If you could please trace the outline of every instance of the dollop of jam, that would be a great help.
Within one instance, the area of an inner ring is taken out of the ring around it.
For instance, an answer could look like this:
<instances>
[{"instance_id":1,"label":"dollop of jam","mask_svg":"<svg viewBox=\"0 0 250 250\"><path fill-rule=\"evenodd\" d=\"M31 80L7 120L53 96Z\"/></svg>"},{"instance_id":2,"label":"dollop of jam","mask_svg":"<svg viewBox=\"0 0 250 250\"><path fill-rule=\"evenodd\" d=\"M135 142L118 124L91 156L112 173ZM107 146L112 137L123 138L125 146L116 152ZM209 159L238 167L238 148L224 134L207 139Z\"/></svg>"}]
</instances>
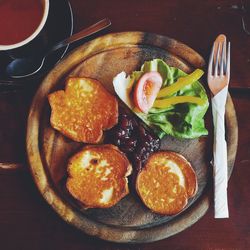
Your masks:
<instances>
[{"instance_id":1,"label":"dollop of jam","mask_svg":"<svg viewBox=\"0 0 250 250\"><path fill-rule=\"evenodd\" d=\"M108 132L106 138L106 142L118 146L119 149L126 154L131 162L136 173L137 174L141 169L147 160L151 153L159 150L160 146L160 139L140 121L132 114L127 111L124 108L120 108L119 113L118 124L110 130Z\"/></svg>"}]
</instances>

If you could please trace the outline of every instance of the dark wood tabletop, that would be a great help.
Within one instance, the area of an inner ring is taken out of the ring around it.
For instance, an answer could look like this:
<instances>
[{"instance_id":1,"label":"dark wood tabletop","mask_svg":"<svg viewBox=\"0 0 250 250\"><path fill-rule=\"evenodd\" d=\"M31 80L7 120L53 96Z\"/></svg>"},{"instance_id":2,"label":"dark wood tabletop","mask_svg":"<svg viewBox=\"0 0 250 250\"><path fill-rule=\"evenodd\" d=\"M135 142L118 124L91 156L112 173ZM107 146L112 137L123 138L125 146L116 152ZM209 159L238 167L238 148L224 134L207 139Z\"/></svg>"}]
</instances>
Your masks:
<instances>
[{"instance_id":1,"label":"dark wood tabletop","mask_svg":"<svg viewBox=\"0 0 250 250\"><path fill-rule=\"evenodd\" d=\"M229 182L228 194L230 219L213 219L213 209L211 205L205 216L190 228L170 238L153 243L133 245L111 243L91 237L66 224L48 205L38 192L29 172L25 156L25 132L27 116L31 100L39 84L14 92L0 93L0 163L22 163L23 167L15 172L4 169L8 164L1 164L0 179L0 249L22 249L26 250L47 249L156 249L207 249L211 250L220 249L250 249L250 117L249 113L250 107L250 35L246 33L250 30L250 9L243 8L242 3L249 6L249 1L233 0L212 0L206 1L184 0L128 0L124 1L116 0L103 1L99 0L84 1L78 0L70 0L74 15L74 28L75 32L105 17L110 17L113 26L101 34L124 31L144 31L169 36L187 44L201 54L206 60L210 51L212 42L218 34L224 33L232 43L232 54L230 91L237 114L239 130L239 142L236 160L233 172ZM242 17L245 22L242 26Z\"/></svg>"}]
</instances>

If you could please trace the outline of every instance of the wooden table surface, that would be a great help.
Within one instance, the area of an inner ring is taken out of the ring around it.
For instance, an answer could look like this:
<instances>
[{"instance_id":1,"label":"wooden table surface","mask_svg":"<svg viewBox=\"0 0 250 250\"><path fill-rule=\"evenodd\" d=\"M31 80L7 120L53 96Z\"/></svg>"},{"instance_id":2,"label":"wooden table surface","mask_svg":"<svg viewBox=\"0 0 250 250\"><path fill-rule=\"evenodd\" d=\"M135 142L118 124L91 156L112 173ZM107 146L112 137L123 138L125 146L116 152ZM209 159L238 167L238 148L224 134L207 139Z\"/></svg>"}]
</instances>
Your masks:
<instances>
[{"instance_id":1,"label":"wooden table surface","mask_svg":"<svg viewBox=\"0 0 250 250\"><path fill-rule=\"evenodd\" d=\"M230 219L213 219L213 208L211 207L205 216L190 228L173 237L157 242L148 244L130 245L116 244L93 238L78 231L61 220L42 198L38 192L27 169L27 163L21 171L0 171L0 249L22 249L26 250L47 249L147 249L231 249L250 249L250 114L250 36L243 30L241 18L246 14L246 22L250 31L250 24L247 20L250 16L250 12L242 10L241 0L211 0L207 1L183 0L123 0L109 0L105 1L99 0L84 1L78 0L70 0L73 9L75 25L75 31L105 17L109 17L112 22L111 29L102 33L136 30L163 34L181 41L198 51L206 60L209 53L212 42L219 33L225 33L228 37L232 44L232 74L230 86L234 88L230 90L236 109L239 126L239 145L234 170L228 187ZM36 86L28 90L11 93L0 93L0 162L25 162L25 128L28 109L36 88Z\"/></svg>"}]
</instances>

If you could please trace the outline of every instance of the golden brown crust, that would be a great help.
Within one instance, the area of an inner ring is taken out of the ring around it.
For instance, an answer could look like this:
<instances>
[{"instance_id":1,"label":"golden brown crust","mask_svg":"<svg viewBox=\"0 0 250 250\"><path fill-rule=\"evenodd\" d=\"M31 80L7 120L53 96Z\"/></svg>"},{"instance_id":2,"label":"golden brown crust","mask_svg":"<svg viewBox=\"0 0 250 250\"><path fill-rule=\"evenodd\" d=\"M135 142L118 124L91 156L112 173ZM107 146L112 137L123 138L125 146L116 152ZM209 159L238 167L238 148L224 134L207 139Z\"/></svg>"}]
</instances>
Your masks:
<instances>
[{"instance_id":1,"label":"golden brown crust","mask_svg":"<svg viewBox=\"0 0 250 250\"><path fill-rule=\"evenodd\" d=\"M164 151L153 153L149 158L146 164L140 173L138 174L136 182L136 189L139 196L145 205L154 212L164 215L173 215L182 211L187 204L189 198L194 196L197 191L197 181L195 173L190 164L183 156L174 152Z\"/></svg>"},{"instance_id":2,"label":"golden brown crust","mask_svg":"<svg viewBox=\"0 0 250 250\"><path fill-rule=\"evenodd\" d=\"M69 176L67 180L66 187L72 196L83 204L86 208L107 208L113 206L129 193L127 177L131 174L132 168L126 156L116 147L112 145L92 145L84 147L84 148L69 159L68 168L68 172Z\"/></svg>"},{"instance_id":3,"label":"golden brown crust","mask_svg":"<svg viewBox=\"0 0 250 250\"><path fill-rule=\"evenodd\" d=\"M50 120L52 127L59 131L66 136L75 141L89 143L99 143L103 135L103 130L109 129L115 125L118 121L118 104L117 99L106 90L99 81L89 78L68 78L65 90L60 90L53 93L49 94L48 99L52 110Z\"/></svg>"},{"instance_id":4,"label":"golden brown crust","mask_svg":"<svg viewBox=\"0 0 250 250\"><path fill-rule=\"evenodd\" d=\"M196 174L190 162L183 156L182 155L175 152L169 152L171 151L167 152L174 158L176 162L179 162L179 165L185 177L186 182L186 186L187 192L189 198L194 197L198 190L198 184Z\"/></svg>"}]
</instances>

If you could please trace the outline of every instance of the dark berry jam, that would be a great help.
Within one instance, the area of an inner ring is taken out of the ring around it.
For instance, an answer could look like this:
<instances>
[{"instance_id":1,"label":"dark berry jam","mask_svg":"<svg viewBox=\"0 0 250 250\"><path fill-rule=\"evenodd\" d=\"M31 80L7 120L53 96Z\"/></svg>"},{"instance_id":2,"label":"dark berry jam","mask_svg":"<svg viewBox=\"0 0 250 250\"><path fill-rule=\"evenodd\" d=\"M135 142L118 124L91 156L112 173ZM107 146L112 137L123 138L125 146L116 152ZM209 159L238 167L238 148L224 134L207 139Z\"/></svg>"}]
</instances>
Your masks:
<instances>
[{"instance_id":1,"label":"dark berry jam","mask_svg":"<svg viewBox=\"0 0 250 250\"><path fill-rule=\"evenodd\" d=\"M145 127L143 123L135 118L133 114L128 113L124 108L120 108L119 113L119 117L118 124L110 130L108 132L106 142L118 146L120 150L124 152L128 157L132 163L135 171L139 172L148 158L150 154L156 151L160 148L160 140L155 134Z\"/></svg>"}]
</instances>

